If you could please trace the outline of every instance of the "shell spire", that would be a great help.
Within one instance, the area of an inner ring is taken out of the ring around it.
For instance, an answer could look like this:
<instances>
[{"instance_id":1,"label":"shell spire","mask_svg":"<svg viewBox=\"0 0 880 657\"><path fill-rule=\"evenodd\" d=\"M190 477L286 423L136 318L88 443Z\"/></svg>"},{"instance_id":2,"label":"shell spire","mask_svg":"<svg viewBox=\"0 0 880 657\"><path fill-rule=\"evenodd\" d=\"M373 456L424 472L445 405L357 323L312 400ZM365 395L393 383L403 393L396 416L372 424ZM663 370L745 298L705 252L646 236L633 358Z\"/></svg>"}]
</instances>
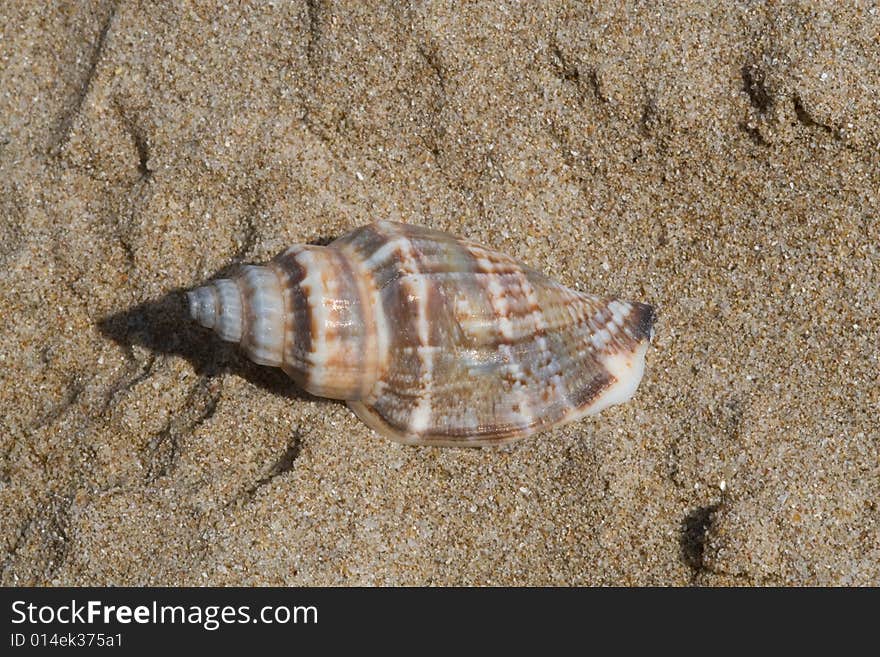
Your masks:
<instances>
[{"instance_id":1,"label":"shell spire","mask_svg":"<svg viewBox=\"0 0 880 657\"><path fill-rule=\"evenodd\" d=\"M477 446L507 442L580 418L632 398L643 376L646 350L653 335L654 312L650 305L592 296L573 291L509 257L450 235L421 227L381 221L358 229L324 247L296 245L286 250L265 266L247 266L234 278L217 280L188 293L191 317L226 340L238 342L253 361L283 368L299 386L316 395L346 400L355 413L374 430L397 441L413 444Z\"/></svg>"}]
</instances>

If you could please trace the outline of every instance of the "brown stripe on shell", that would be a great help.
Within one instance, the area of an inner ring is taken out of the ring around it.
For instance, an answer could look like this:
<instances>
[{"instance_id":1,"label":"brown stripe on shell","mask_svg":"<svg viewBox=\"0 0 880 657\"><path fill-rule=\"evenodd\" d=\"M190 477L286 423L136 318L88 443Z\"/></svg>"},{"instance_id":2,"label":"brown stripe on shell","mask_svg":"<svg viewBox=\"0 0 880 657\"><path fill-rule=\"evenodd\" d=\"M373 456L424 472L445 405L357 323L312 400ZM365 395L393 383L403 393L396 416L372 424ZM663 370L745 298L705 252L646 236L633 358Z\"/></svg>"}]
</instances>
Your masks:
<instances>
[{"instance_id":1,"label":"brown stripe on shell","mask_svg":"<svg viewBox=\"0 0 880 657\"><path fill-rule=\"evenodd\" d=\"M564 373L572 406L579 412L587 410L590 404L605 390L614 383L614 379L609 373L601 361L599 353L593 341L595 330L592 320L596 317L595 307L601 302L591 297L586 297L581 301L583 308L580 314L582 320L573 322L564 338L569 342L560 347L567 356L568 360Z\"/></svg>"},{"instance_id":2,"label":"brown stripe on shell","mask_svg":"<svg viewBox=\"0 0 880 657\"><path fill-rule=\"evenodd\" d=\"M406 232L395 224L378 224L372 229L384 239L387 258L376 259L373 271L384 271L379 280L387 276L390 283L381 288L381 305L378 310L384 314L391 339L389 346L389 367L382 387L397 390L395 397L385 397L384 404L389 415L398 416L395 423L399 430L420 436L431 423L432 416L430 390L433 374L433 356L425 351L431 347L430 336L422 335L426 330L430 331L430 319L428 313L429 297L437 298L430 291L432 284L421 272L418 254ZM389 405L398 404L406 399L406 406L392 410ZM422 289L414 290L413 285L421 285Z\"/></svg>"},{"instance_id":3,"label":"brown stripe on shell","mask_svg":"<svg viewBox=\"0 0 880 657\"><path fill-rule=\"evenodd\" d=\"M383 229L396 230L399 225L391 222L378 222L360 228L332 242L328 247L337 249L343 252L349 253L351 258L359 261L363 272L367 272L372 276L376 289L382 290L400 275L399 267L394 257L399 247Z\"/></svg>"},{"instance_id":4,"label":"brown stripe on shell","mask_svg":"<svg viewBox=\"0 0 880 657\"><path fill-rule=\"evenodd\" d=\"M584 307L575 314L580 318L571 324L571 335L577 336L577 344L568 349L571 361L566 373L570 389L580 391L570 396L578 411L572 417L578 417L604 407L601 398L620 382L607 368L607 359L619 354L627 355L634 354L649 340L652 334L653 310L650 306L582 295ZM626 313L619 324L615 322L615 311L619 315L622 310Z\"/></svg>"},{"instance_id":5,"label":"brown stripe on shell","mask_svg":"<svg viewBox=\"0 0 880 657\"><path fill-rule=\"evenodd\" d=\"M298 285L309 308L309 320L310 348L308 352L299 351L298 362L289 365L304 364L308 374L306 388L311 394L338 399L353 399L362 396L362 387L371 387L375 376L375 367L367 368L369 360L365 353L365 330L363 304L360 297L360 287L355 280L354 271L344 254L337 248L310 246L299 249L293 257L303 272Z\"/></svg>"},{"instance_id":6,"label":"brown stripe on shell","mask_svg":"<svg viewBox=\"0 0 880 657\"><path fill-rule=\"evenodd\" d=\"M312 351L312 314L308 299L300 285L306 274L305 268L295 259L303 247L291 247L276 257L272 263L281 280L286 313L285 330L284 361L281 367L301 388L308 390L309 384L309 355Z\"/></svg>"},{"instance_id":7,"label":"brown stripe on shell","mask_svg":"<svg viewBox=\"0 0 880 657\"><path fill-rule=\"evenodd\" d=\"M344 338L347 343L350 356L361 374L356 381L357 385L352 387L351 398L364 398L373 387L380 374L375 321L375 310L371 302L372 292L361 274L355 267L348 255L338 250L338 261L346 279L346 289L354 303L351 312L352 326L357 326L357 331L349 330L344 332Z\"/></svg>"},{"instance_id":8,"label":"brown stripe on shell","mask_svg":"<svg viewBox=\"0 0 880 657\"><path fill-rule=\"evenodd\" d=\"M582 411L589 408L616 380L603 368L596 370L595 376L591 377L588 384L580 388L571 400L575 409Z\"/></svg>"}]
</instances>

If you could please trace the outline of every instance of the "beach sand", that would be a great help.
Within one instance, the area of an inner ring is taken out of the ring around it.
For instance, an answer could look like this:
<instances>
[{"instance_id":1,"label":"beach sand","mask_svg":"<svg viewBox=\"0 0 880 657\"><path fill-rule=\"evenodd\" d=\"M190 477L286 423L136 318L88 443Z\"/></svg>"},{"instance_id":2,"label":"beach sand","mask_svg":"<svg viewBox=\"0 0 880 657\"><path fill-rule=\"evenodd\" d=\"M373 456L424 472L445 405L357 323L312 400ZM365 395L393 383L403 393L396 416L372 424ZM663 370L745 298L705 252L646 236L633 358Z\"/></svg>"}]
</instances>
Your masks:
<instances>
[{"instance_id":1,"label":"beach sand","mask_svg":"<svg viewBox=\"0 0 880 657\"><path fill-rule=\"evenodd\" d=\"M3 585L603 584L636 585L880 584L880 225L880 10L875 3L524 3L243 2L234 4L7 2L0 7L0 368L0 535ZM652 303L659 316L644 381L631 403L501 449L447 449L403 447L371 433L343 404L299 393L281 372L257 366L189 320L180 292L241 263L265 261L290 244L328 240L379 218L445 229L511 254L576 289Z\"/></svg>"}]
</instances>

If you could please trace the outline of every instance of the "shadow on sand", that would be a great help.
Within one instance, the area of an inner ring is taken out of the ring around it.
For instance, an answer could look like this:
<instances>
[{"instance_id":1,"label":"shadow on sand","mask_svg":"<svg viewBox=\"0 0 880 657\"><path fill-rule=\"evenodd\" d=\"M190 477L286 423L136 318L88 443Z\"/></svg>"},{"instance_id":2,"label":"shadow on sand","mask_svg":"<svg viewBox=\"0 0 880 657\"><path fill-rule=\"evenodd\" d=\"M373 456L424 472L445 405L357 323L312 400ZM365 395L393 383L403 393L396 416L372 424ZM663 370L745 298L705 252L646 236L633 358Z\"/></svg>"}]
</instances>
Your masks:
<instances>
[{"instance_id":1,"label":"shadow on sand","mask_svg":"<svg viewBox=\"0 0 880 657\"><path fill-rule=\"evenodd\" d=\"M99 320L98 326L104 336L127 348L137 344L155 353L180 356L189 361L198 375L210 377L225 373L233 373L274 394L293 399L317 399L296 386L281 369L258 365L248 360L235 344L222 341L215 333L198 325L190 318L185 289L173 290L159 299L147 301Z\"/></svg>"}]
</instances>

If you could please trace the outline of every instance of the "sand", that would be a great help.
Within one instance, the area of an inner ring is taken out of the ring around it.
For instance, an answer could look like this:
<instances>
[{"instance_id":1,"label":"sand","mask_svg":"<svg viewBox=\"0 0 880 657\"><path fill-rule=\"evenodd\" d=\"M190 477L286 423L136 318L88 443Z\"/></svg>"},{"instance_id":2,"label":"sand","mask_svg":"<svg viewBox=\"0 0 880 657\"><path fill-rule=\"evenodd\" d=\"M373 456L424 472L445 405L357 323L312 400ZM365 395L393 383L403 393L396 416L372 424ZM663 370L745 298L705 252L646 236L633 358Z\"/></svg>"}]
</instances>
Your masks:
<instances>
[{"instance_id":1,"label":"sand","mask_svg":"<svg viewBox=\"0 0 880 657\"><path fill-rule=\"evenodd\" d=\"M3 584L572 585L880 584L880 301L880 10L875 3L582 3L309 2L175 3L42 3L8 0L0 5L0 453L0 535ZM659 320L644 382L631 403L505 448L473 450L403 447L374 435L342 404L303 395L278 371L258 367L189 321L179 292L241 263L264 261L291 243L325 241L378 218L447 229L511 254L578 289L653 303Z\"/></svg>"}]
</instances>

